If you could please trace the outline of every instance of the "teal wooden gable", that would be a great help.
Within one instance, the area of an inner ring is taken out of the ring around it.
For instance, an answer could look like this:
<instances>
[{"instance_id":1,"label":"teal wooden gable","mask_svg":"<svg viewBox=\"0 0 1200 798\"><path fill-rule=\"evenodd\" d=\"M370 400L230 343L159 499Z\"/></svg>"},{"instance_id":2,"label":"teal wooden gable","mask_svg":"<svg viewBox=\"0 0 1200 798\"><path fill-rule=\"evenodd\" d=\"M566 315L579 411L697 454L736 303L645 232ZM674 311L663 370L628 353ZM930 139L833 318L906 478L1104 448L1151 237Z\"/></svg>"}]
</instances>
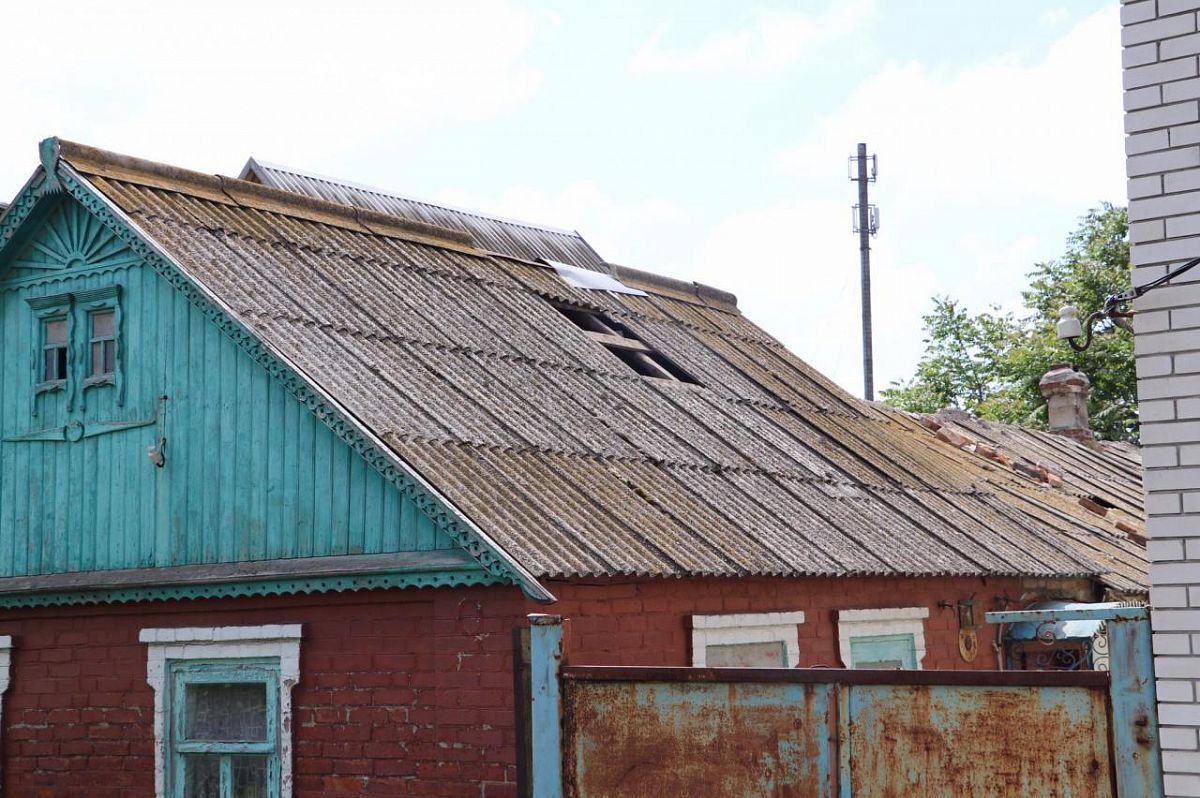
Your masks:
<instances>
[{"instance_id":1,"label":"teal wooden gable","mask_svg":"<svg viewBox=\"0 0 1200 798\"><path fill-rule=\"evenodd\" d=\"M414 476L393 462L313 391L257 345L246 331L187 283L116 214L108 214L83 181L51 160L31 181L0 224L0 606L401 586L522 583L501 557L471 537L468 525Z\"/></svg>"}]
</instances>

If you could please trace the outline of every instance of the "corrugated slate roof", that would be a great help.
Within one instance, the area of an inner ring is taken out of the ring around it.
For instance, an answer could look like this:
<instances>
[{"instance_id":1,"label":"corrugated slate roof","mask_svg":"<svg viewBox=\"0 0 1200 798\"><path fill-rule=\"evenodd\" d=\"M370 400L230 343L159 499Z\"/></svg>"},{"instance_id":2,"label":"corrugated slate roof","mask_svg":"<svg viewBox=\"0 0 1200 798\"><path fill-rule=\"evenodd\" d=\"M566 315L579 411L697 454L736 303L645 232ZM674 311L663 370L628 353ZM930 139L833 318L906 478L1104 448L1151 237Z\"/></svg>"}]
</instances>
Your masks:
<instances>
[{"instance_id":1,"label":"corrugated slate roof","mask_svg":"<svg viewBox=\"0 0 1200 798\"><path fill-rule=\"evenodd\" d=\"M984 421L959 410L945 410L933 416L940 422L952 426L972 438L1008 453L1021 462L1035 466L1045 466L1062 479L1064 490L1079 498L1090 499L1121 513L1129 521L1140 522L1144 517L1143 467L1139 448L1131 443L1104 441L1083 442L1064 436L1019 426Z\"/></svg>"},{"instance_id":2,"label":"corrugated slate roof","mask_svg":"<svg viewBox=\"0 0 1200 798\"><path fill-rule=\"evenodd\" d=\"M371 210L470 233L480 247L502 254L528 260L551 260L596 270L603 270L603 260L579 233L479 213L416 199L388 191L316 175L300 170L250 158L240 174L241 179L250 180L271 187L337 203Z\"/></svg>"},{"instance_id":3,"label":"corrugated slate roof","mask_svg":"<svg viewBox=\"0 0 1200 798\"><path fill-rule=\"evenodd\" d=\"M1145 549L1060 490L935 439L916 418L857 400L823 377L739 313L726 294L617 267L609 269L647 296L575 289L546 267L435 230L346 213L344 207L125 158L63 143L63 156L182 268L235 312L239 319L403 458L511 555L539 576L622 575L965 575L1096 576L1120 592L1146 590ZM642 377L564 316L556 304L603 314L694 376L700 385Z\"/></svg>"}]
</instances>

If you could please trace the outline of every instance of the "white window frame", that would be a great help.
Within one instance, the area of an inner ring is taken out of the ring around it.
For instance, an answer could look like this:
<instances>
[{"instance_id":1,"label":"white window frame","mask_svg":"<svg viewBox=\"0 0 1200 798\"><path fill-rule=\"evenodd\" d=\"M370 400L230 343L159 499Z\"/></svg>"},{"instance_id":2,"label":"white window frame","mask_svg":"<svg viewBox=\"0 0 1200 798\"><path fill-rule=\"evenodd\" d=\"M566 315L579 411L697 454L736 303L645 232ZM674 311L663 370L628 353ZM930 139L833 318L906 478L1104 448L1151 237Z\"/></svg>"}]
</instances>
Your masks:
<instances>
[{"instance_id":1,"label":"white window frame","mask_svg":"<svg viewBox=\"0 0 1200 798\"><path fill-rule=\"evenodd\" d=\"M291 798L293 790L292 741L292 688L299 683L299 650L302 626L298 624L287 625L169 628L149 628L140 630L139 641L148 645L147 680L154 692L155 780L155 798L166 798L166 762L168 757L167 716L171 701L167 689L166 680L170 661L266 658L278 658L280 666L279 693L278 699L280 738L280 798Z\"/></svg>"},{"instance_id":2,"label":"white window frame","mask_svg":"<svg viewBox=\"0 0 1200 798\"><path fill-rule=\"evenodd\" d=\"M891 635L911 634L914 640L916 669L921 671L926 653L924 622L929 616L929 607L838 610L839 651L843 665L848 668L852 667L851 641L856 638Z\"/></svg>"},{"instance_id":3,"label":"white window frame","mask_svg":"<svg viewBox=\"0 0 1200 798\"><path fill-rule=\"evenodd\" d=\"M727 645L783 642L785 649L785 667L794 668L799 664L798 626L805 622L805 613L801 611L781 612L692 616L692 666L697 667L707 667L707 647L711 645Z\"/></svg>"},{"instance_id":4,"label":"white window frame","mask_svg":"<svg viewBox=\"0 0 1200 798\"><path fill-rule=\"evenodd\" d=\"M3 635L0 638L0 729L2 729L3 707L2 698L9 688L10 680L12 640L11 636Z\"/></svg>"}]
</instances>

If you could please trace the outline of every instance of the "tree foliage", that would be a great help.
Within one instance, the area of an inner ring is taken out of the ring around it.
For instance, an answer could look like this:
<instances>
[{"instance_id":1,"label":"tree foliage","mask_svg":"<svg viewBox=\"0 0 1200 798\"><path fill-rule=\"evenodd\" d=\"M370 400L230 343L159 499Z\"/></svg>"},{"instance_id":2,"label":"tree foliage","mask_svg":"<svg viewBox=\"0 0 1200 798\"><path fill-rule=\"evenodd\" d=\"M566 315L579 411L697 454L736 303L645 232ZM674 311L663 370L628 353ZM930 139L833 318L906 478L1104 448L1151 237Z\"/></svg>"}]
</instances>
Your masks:
<instances>
[{"instance_id":1,"label":"tree foliage","mask_svg":"<svg viewBox=\"0 0 1200 798\"><path fill-rule=\"evenodd\" d=\"M882 391L885 402L913 412L936 412L946 407L958 407L985 419L1043 428L1047 425L1046 403L1037 387L1041 376L1055 364L1070 363L1088 375L1092 384L1089 410L1093 428L1101 439L1137 440L1137 401L1132 336L1105 323L1098 326L1091 347L1081 354L1055 338L1060 307L1075 304L1081 319L1103 306L1105 297L1128 289L1130 280L1126 209L1106 203L1082 216L1079 227L1069 237L1062 257L1036 265L1028 275L1029 287L1022 292L1025 309L1023 316L997 310L973 314L949 297L935 297L933 311L924 317L926 351L912 378Z\"/></svg>"}]
</instances>

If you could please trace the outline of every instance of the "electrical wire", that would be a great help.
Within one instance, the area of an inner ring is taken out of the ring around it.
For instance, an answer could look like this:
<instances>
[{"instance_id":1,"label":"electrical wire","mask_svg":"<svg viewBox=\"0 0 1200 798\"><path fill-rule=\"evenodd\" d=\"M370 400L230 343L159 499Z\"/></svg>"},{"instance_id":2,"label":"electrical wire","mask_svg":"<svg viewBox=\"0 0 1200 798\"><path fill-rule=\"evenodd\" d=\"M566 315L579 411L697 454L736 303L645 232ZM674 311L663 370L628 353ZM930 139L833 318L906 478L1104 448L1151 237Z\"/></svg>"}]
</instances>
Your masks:
<instances>
[{"instance_id":1,"label":"electrical wire","mask_svg":"<svg viewBox=\"0 0 1200 798\"><path fill-rule=\"evenodd\" d=\"M1174 271L1166 274L1161 277L1133 290L1133 298L1137 298L1143 296L1148 291L1167 283L1174 278L1186 272L1200 263L1200 257L1189 261Z\"/></svg>"}]
</instances>

